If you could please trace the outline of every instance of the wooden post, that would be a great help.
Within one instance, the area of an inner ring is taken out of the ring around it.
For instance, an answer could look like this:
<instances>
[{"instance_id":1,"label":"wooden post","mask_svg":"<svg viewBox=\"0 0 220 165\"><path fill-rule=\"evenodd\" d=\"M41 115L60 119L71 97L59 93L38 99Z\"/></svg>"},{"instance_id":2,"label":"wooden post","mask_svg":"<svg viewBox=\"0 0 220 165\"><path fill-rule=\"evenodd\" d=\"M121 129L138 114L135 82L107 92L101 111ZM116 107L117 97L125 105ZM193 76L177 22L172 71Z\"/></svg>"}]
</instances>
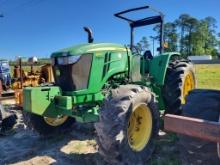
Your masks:
<instances>
[{"instance_id":1,"label":"wooden post","mask_svg":"<svg viewBox=\"0 0 220 165\"><path fill-rule=\"evenodd\" d=\"M165 130L181 134L189 136L198 138L209 141L216 142L220 143L220 124L219 122L215 122L199 119L188 117L174 115L168 114L164 116L164 126Z\"/></svg>"}]
</instances>

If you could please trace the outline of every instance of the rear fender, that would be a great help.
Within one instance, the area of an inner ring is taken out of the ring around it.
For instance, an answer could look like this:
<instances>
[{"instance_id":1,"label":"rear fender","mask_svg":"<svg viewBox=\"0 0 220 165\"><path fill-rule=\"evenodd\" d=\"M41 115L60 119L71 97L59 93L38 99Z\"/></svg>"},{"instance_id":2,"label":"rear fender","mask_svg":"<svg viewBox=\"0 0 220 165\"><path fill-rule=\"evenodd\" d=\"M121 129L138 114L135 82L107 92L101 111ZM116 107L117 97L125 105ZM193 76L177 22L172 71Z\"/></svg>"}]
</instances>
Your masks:
<instances>
[{"instance_id":1,"label":"rear fender","mask_svg":"<svg viewBox=\"0 0 220 165\"><path fill-rule=\"evenodd\" d=\"M154 93L158 96L159 108L160 110L164 110L165 106L162 95L162 89L165 82L165 78L167 71L167 69L169 65L169 63L172 59L177 57L178 59L180 56L180 54L178 53L172 52L174 53L166 53L159 56L154 57L153 59L149 61L149 73L152 78L152 86Z\"/></svg>"},{"instance_id":2,"label":"rear fender","mask_svg":"<svg viewBox=\"0 0 220 165\"><path fill-rule=\"evenodd\" d=\"M167 70L167 68L171 59L177 56L177 57L181 55L180 54L175 52L170 52L172 53L165 53L161 55L155 57L151 60L149 62L149 73L152 78L153 78L153 82L157 85L161 85L160 86L164 85L165 78Z\"/></svg>"}]
</instances>

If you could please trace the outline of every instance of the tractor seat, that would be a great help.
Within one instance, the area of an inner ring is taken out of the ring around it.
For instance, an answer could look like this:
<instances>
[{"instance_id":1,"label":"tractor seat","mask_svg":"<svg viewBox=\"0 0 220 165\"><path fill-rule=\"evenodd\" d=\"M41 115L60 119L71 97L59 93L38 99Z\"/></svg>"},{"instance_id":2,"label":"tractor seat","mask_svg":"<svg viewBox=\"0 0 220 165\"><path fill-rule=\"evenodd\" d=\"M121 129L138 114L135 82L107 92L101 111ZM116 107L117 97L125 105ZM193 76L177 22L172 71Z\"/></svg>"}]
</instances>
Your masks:
<instances>
[{"instance_id":1,"label":"tractor seat","mask_svg":"<svg viewBox=\"0 0 220 165\"><path fill-rule=\"evenodd\" d=\"M149 59L149 60L153 59L153 56L150 50L147 50L145 51L143 57L144 55L144 59Z\"/></svg>"}]
</instances>

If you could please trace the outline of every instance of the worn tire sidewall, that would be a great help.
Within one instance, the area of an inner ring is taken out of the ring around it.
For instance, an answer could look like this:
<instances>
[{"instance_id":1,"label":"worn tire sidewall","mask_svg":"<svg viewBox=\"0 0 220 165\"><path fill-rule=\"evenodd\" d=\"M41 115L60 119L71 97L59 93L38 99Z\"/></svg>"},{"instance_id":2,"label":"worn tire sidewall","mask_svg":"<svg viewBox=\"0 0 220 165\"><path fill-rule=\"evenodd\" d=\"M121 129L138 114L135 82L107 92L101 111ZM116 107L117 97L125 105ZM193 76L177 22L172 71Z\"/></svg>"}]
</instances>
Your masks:
<instances>
[{"instance_id":1,"label":"worn tire sidewall","mask_svg":"<svg viewBox=\"0 0 220 165\"><path fill-rule=\"evenodd\" d=\"M158 126L155 127L156 119L154 117L154 113L153 115L152 109L149 105L151 97L146 97L145 93L142 93L140 94L132 100L132 103L129 108L126 116L124 121L125 121L123 129L126 134L124 135L126 135L122 143L122 146L124 146L124 148L121 148L121 152L126 151L130 152L129 153L129 155L134 153L138 155L139 154L144 155L142 154L146 155L146 160L148 159L147 156L147 155L151 154L151 153L154 149L154 142L157 130L154 128L157 128ZM141 104L141 103L145 103L148 107L151 113L152 117L152 128L150 138L148 142L144 148L144 149L139 152L137 152L133 151L128 142L127 130L128 126L128 122L132 113L133 111L134 113L134 108Z\"/></svg>"}]
</instances>

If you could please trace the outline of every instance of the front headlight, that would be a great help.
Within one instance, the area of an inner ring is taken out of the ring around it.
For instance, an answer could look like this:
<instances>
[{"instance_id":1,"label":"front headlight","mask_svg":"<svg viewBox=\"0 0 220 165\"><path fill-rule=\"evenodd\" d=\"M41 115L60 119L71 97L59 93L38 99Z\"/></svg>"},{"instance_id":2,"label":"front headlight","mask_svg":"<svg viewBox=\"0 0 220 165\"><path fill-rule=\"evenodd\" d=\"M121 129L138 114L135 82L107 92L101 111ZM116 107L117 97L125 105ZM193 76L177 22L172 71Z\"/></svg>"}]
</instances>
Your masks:
<instances>
[{"instance_id":1,"label":"front headlight","mask_svg":"<svg viewBox=\"0 0 220 165\"><path fill-rule=\"evenodd\" d=\"M66 65L75 63L80 59L80 55L76 55L78 56L69 56L61 57L57 57L57 64L60 65ZM55 62L55 58L52 58L52 63L54 66Z\"/></svg>"},{"instance_id":2,"label":"front headlight","mask_svg":"<svg viewBox=\"0 0 220 165\"><path fill-rule=\"evenodd\" d=\"M65 58L65 59L68 64L72 64L77 62L80 58L80 55L76 56L70 56Z\"/></svg>"}]
</instances>

